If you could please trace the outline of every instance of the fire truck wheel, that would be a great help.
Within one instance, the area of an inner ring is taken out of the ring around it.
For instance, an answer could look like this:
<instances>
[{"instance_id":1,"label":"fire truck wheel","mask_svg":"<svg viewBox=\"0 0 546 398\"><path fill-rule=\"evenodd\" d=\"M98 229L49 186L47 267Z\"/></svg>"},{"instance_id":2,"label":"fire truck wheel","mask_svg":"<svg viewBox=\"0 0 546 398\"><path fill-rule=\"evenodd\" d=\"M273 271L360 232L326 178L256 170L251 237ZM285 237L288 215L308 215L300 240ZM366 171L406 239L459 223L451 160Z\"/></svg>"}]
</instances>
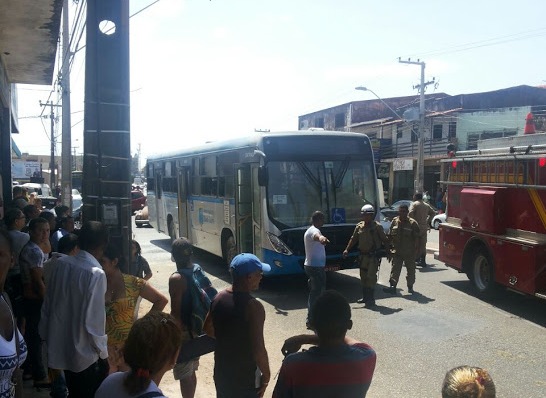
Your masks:
<instances>
[{"instance_id":1,"label":"fire truck wheel","mask_svg":"<svg viewBox=\"0 0 546 398\"><path fill-rule=\"evenodd\" d=\"M492 295L496 292L497 288L494 277L494 265L489 255L484 250L478 250L473 258L472 267L468 275L478 293L484 295Z\"/></svg>"}]
</instances>

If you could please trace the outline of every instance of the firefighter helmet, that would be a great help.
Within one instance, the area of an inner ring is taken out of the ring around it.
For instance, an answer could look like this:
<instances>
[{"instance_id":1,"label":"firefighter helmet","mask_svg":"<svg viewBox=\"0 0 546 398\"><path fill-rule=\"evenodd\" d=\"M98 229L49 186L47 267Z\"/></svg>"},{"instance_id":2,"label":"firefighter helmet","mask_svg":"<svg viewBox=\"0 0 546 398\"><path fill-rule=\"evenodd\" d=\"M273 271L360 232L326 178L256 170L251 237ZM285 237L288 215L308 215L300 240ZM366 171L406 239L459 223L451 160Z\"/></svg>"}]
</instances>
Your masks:
<instances>
[{"instance_id":1,"label":"firefighter helmet","mask_svg":"<svg viewBox=\"0 0 546 398\"><path fill-rule=\"evenodd\" d=\"M361 213L375 213L374 207L368 203L361 208Z\"/></svg>"}]
</instances>

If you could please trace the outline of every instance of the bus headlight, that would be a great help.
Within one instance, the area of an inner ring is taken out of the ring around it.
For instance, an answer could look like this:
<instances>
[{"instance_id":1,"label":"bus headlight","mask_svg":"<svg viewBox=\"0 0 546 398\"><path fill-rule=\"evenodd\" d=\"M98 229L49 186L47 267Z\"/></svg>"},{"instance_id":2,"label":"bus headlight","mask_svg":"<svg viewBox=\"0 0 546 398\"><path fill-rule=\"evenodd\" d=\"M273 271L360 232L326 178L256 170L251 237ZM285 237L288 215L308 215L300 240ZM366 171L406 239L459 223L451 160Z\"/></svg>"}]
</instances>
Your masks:
<instances>
[{"instance_id":1,"label":"bus headlight","mask_svg":"<svg viewBox=\"0 0 546 398\"><path fill-rule=\"evenodd\" d=\"M271 233L268 232L267 235L271 244L276 252L287 255L292 255L293 253L292 252L281 239L275 235Z\"/></svg>"}]
</instances>

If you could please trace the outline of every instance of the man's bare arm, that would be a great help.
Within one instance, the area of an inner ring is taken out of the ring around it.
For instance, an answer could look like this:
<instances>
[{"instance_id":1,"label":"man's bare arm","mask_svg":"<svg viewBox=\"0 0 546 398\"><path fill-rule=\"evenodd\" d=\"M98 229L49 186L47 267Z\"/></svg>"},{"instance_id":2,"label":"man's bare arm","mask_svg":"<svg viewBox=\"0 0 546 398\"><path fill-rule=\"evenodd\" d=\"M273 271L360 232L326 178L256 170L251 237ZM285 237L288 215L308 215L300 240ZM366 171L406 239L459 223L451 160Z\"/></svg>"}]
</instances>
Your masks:
<instances>
[{"instance_id":1,"label":"man's bare arm","mask_svg":"<svg viewBox=\"0 0 546 398\"><path fill-rule=\"evenodd\" d=\"M171 314L175 319L178 324L182 330L186 330L186 328L182 322L182 313L181 315L182 307L182 298L187 288L187 283L185 279L180 274L174 273L169 279L169 290L171 306Z\"/></svg>"},{"instance_id":2,"label":"man's bare arm","mask_svg":"<svg viewBox=\"0 0 546 398\"><path fill-rule=\"evenodd\" d=\"M263 333L265 318L265 311L263 305L258 300L254 299L248 303L247 314L250 326L250 335L253 355L257 365L262 373L261 381L261 385L258 392L258 396L262 397L269 382L271 377L267 351L265 345Z\"/></svg>"}]
</instances>

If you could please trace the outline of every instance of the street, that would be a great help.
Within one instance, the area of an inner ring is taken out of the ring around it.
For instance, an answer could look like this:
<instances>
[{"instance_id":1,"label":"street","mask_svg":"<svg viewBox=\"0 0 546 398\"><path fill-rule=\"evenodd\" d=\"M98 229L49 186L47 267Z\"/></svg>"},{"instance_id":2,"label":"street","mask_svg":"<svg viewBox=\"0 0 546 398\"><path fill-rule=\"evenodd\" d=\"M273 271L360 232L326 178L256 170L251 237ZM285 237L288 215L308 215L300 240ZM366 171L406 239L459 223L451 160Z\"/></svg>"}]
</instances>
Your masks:
<instances>
[{"instance_id":1,"label":"street","mask_svg":"<svg viewBox=\"0 0 546 398\"><path fill-rule=\"evenodd\" d=\"M432 265L424 269L418 269L414 295L407 295L404 270L396 297L382 292L382 287L387 285L390 264L383 260L376 291L378 308L372 311L355 302L362 294L357 269L329 274L328 287L341 292L350 300L354 325L349 335L370 344L377 352L377 365L368 397L438 397L445 372L454 367L465 364L486 368L490 372L497 387L497 397L546 397L546 302L508 292L493 303L476 298L466 277L434 260L430 253L426 260ZM306 279L302 276L263 281L261 288L256 294L262 301L266 310L265 339L269 354L272 380L265 396L270 398L282 360L281 347L285 338L295 334L306 333L305 322L307 295ZM149 261L154 274L150 282L168 296L168 277L176 270L169 253L170 244L168 236L156 232L153 228L133 228L134 237L141 244L143 256ZM229 274L219 258L198 251L193 259L205 269L216 288L220 290L229 285ZM213 378L213 354L201 357L196 398L215 397ZM168 371L160 386L167 397L180 397L179 385ZM429 235L430 246L437 246L438 231L432 230ZM47 396L46 392L30 394L30 388L25 388L26 396ZM140 314L144 314L151 306L142 300Z\"/></svg>"},{"instance_id":2,"label":"street","mask_svg":"<svg viewBox=\"0 0 546 398\"><path fill-rule=\"evenodd\" d=\"M382 292L381 286L376 287L378 309L371 311L356 303L361 293L358 270L344 271L328 275L328 287L342 292L351 303L354 326L349 335L373 345L378 357L376 370L368 397L431 397L439 395L442 381L447 370L459 365L466 364L483 367L489 370L496 384L498 397L546 397L546 302L508 292L494 303L486 302L475 297L466 277L436 261L430 253L426 260L433 265L424 269L418 269L414 296L407 294L404 280L399 285L398 295L393 297ZM305 322L307 295L306 279L302 276L263 281L261 288L256 294L262 301L266 309L265 339L269 354L272 379L278 371L282 360L281 347L285 338L295 334L306 333ZM153 228L133 228L133 233L142 246L143 256L150 262L154 275L150 282L167 294L167 280L176 267L170 260L168 236L157 233ZM219 258L197 251L194 260L204 268L218 290L229 285L229 274ZM215 397L212 376L213 358L212 354L201 358L196 397ZM161 384L163 391L170 397L180 396L178 385L168 373ZM379 278L379 285L387 285L390 264L383 260ZM429 235L430 245L438 245L438 231L432 230ZM275 381L273 379L265 396L270 398ZM141 314L148 308L143 302Z\"/></svg>"}]
</instances>

